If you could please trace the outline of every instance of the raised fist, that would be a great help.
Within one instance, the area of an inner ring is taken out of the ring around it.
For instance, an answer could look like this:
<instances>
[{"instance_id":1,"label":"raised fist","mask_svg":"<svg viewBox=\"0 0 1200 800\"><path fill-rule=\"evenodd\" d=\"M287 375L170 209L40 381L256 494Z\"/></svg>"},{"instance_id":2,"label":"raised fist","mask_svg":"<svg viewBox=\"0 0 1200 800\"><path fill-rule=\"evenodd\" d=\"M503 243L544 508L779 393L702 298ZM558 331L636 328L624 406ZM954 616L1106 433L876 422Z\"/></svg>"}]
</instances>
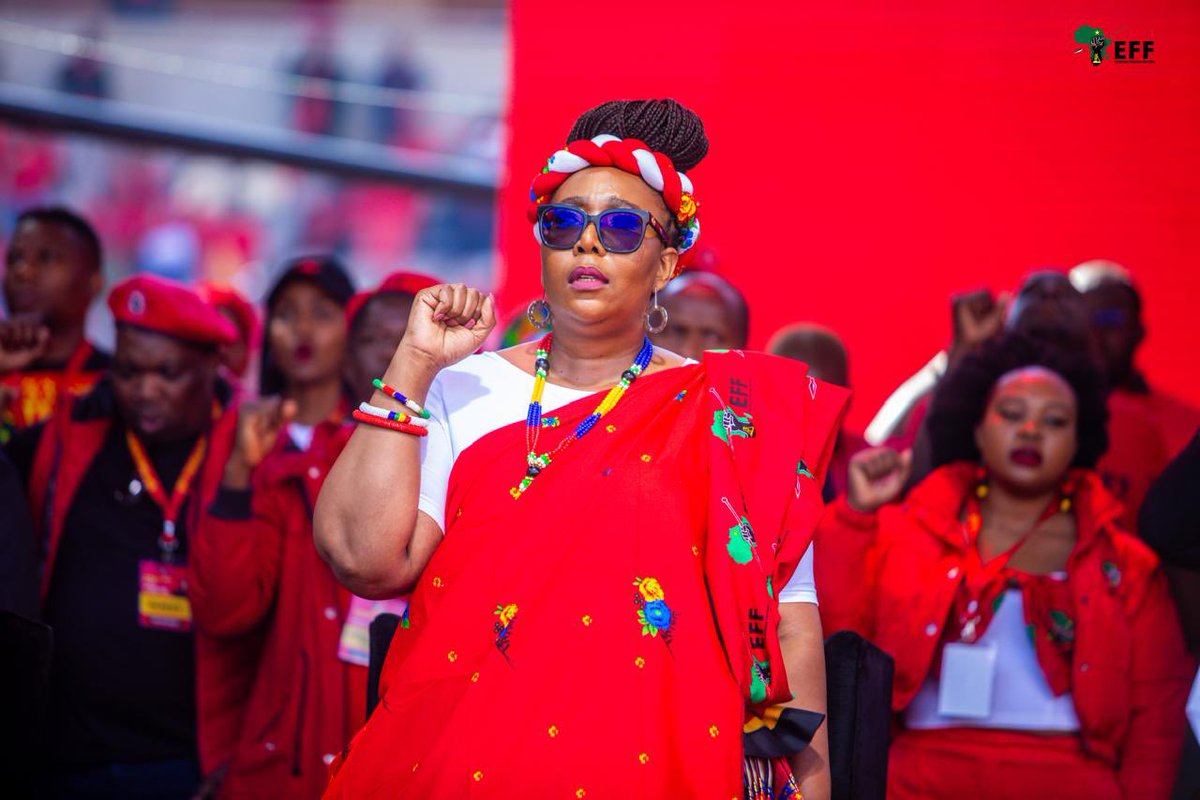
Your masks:
<instances>
[{"instance_id":1,"label":"raised fist","mask_svg":"<svg viewBox=\"0 0 1200 800\"><path fill-rule=\"evenodd\" d=\"M438 370L456 363L479 349L496 324L495 301L493 296L461 284L444 284L421 290L414 299L406 332L398 348L427 359Z\"/></svg>"},{"instance_id":2,"label":"raised fist","mask_svg":"<svg viewBox=\"0 0 1200 800\"><path fill-rule=\"evenodd\" d=\"M238 409L238 425L234 449L226 463L224 484L231 488L246 488L249 484L250 471L259 464L274 446L280 432L295 416L296 406L294 402L276 396L242 402Z\"/></svg>"},{"instance_id":3,"label":"raised fist","mask_svg":"<svg viewBox=\"0 0 1200 800\"><path fill-rule=\"evenodd\" d=\"M873 512L883 505L896 499L900 494L910 474L912 465L912 453L910 449L900 453L885 446L861 451L851 458L848 479L849 486L847 500L853 509L866 513Z\"/></svg>"},{"instance_id":4,"label":"raised fist","mask_svg":"<svg viewBox=\"0 0 1200 800\"><path fill-rule=\"evenodd\" d=\"M25 369L37 360L44 352L49 341L50 331L40 320L28 318L15 318L0 322L0 374Z\"/></svg>"},{"instance_id":5,"label":"raised fist","mask_svg":"<svg viewBox=\"0 0 1200 800\"><path fill-rule=\"evenodd\" d=\"M1003 327L1011 299L1011 293L1003 292L995 298L987 289L954 296L951 301L952 305L952 315L953 337L950 353L951 360L956 361L964 355L976 349L986 341L1000 333Z\"/></svg>"}]
</instances>

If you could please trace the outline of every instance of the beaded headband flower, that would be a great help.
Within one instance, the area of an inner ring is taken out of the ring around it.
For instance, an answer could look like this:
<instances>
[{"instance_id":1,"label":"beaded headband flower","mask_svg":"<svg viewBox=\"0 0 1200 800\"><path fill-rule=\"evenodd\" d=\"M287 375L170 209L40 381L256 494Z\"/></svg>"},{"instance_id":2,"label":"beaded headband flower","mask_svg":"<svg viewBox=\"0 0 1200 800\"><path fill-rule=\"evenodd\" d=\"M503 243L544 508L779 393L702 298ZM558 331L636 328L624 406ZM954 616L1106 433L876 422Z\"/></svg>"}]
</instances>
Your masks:
<instances>
[{"instance_id":1,"label":"beaded headband flower","mask_svg":"<svg viewBox=\"0 0 1200 800\"><path fill-rule=\"evenodd\" d=\"M576 140L552 155L540 174L532 180L528 213L529 222L536 223L538 206L549 201L550 196L575 172L594 166L611 166L640 177L653 189L661 193L666 205L675 218L679 232L677 247L681 254L693 248L699 236L698 202L694 198L692 181L683 173L676 171L670 158L662 153L653 151L644 143L636 139L623 139L603 133L589 140ZM535 223L534 230L535 238L540 238Z\"/></svg>"}]
</instances>

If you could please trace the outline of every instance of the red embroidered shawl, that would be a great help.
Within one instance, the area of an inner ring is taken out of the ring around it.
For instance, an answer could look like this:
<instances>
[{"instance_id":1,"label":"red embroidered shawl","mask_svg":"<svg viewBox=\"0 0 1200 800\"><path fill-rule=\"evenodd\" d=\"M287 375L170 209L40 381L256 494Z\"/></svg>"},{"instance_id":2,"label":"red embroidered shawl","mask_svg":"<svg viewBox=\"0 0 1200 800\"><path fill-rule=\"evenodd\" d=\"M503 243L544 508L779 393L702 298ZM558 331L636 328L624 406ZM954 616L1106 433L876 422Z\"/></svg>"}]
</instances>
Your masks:
<instances>
[{"instance_id":1,"label":"red embroidered shawl","mask_svg":"<svg viewBox=\"0 0 1200 800\"><path fill-rule=\"evenodd\" d=\"M707 354L704 363L643 376L593 431L556 459L519 500L510 494L525 468L524 422L494 431L464 451L454 466L448 498L446 536L424 572L383 671L380 706L336 769L327 797L742 796L743 725L791 698L776 633L779 616L774 593L785 585L808 546L821 508L821 487L849 392L808 379L802 365L761 354L736 352ZM559 427L542 430L541 445L549 450L594 409L597 395L558 409Z\"/></svg>"}]
</instances>

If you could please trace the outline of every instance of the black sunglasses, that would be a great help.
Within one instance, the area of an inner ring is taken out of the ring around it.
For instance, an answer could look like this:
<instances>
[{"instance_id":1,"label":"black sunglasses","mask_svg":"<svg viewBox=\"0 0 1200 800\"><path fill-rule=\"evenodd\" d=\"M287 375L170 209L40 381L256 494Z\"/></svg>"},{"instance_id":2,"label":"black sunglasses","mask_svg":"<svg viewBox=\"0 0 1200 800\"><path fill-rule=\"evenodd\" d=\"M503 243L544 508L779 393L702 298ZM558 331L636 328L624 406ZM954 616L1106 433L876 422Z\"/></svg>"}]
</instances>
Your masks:
<instances>
[{"instance_id":1,"label":"black sunglasses","mask_svg":"<svg viewBox=\"0 0 1200 800\"><path fill-rule=\"evenodd\" d=\"M649 212L641 209L623 208L609 209L593 215L576 206L563 204L547 204L539 207L537 214L538 231L543 244L552 249L566 250L575 246L589 225L595 225L600 242L607 251L617 253L631 253L640 248L648 224L664 244L669 241L662 227Z\"/></svg>"}]
</instances>

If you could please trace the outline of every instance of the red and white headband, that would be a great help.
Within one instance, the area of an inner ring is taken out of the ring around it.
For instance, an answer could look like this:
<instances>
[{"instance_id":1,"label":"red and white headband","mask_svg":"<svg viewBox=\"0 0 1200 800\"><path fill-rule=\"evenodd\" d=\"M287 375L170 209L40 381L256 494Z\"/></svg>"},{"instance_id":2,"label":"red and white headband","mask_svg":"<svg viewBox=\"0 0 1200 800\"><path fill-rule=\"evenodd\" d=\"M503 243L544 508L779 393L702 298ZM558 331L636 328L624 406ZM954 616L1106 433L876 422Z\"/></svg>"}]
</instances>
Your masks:
<instances>
[{"instance_id":1,"label":"red and white headband","mask_svg":"<svg viewBox=\"0 0 1200 800\"><path fill-rule=\"evenodd\" d=\"M692 182L685 174L676 170L668 156L651 150L646 144L636 139L624 139L602 133L590 140L576 140L552 155L540 174L535 177L531 185L528 219L534 224L534 236L541 242L536 223L538 207L548 201L553 194L572 174L586 168L599 166L614 167L640 177L649 186L662 194L666 205L675 218L679 232L678 251L683 254L694 246L700 234L700 223L697 215L698 204L694 198Z\"/></svg>"}]
</instances>

